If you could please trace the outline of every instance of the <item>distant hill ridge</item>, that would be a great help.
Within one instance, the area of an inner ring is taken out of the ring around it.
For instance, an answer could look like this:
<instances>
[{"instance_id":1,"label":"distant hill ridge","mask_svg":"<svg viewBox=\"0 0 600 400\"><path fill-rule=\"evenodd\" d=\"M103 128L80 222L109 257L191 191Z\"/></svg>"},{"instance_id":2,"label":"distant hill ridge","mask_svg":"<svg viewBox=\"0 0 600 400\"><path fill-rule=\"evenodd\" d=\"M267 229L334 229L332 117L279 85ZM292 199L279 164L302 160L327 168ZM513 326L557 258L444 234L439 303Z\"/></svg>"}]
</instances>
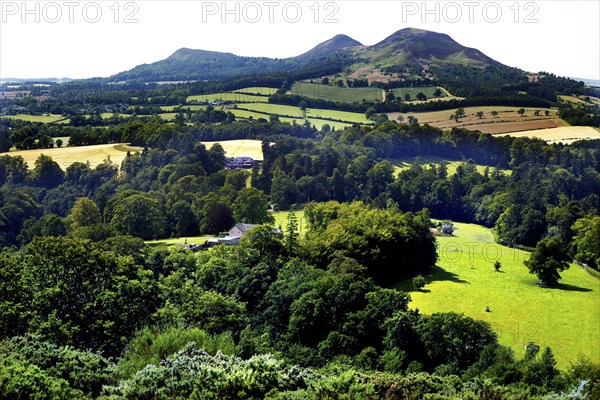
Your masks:
<instances>
[{"instance_id":1,"label":"distant hill ridge","mask_svg":"<svg viewBox=\"0 0 600 400\"><path fill-rule=\"evenodd\" d=\"M144 64L112 76L106 80L114 82L123 81L153 82L162 81L219 80L244 76L285 73L304 71L309 75L312 70L315 78L333 72L352 71L359 67L381 69L390 68L409 67L416 71L433 67L445 68L449 66L470 67L482 69L492 65L502 65L479 50L463 46L446 34L412 28L404 28L373 45L364 45L347 35L339 34L319 44L310 50L298 56L282 59L276 59L265 57L247 57L225 52L181 48L166 59L149 64Z\"/></svg>"}]
</instances>

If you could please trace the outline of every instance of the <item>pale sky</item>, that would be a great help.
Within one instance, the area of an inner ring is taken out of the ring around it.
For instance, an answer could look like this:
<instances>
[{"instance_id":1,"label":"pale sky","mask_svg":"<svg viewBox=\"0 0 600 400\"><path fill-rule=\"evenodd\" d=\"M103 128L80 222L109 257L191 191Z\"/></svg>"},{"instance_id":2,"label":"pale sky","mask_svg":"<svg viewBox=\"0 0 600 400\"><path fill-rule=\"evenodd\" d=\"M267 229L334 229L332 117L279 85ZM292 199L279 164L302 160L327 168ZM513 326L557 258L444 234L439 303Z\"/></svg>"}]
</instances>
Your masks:
<instances>
[{"instance_id":1,"label":"pale sky","mask_svg":"<svg viewBox=\"0 0 600 400\"><path fill-rule=\"evenodd\" d=\"M470 1L397 1L338 0L334 1L299 0L232 1L102 0L12 1L0 0L0 78L13 77L27 78L56 77L85 78L111 75L143 63L149 63L163 59L182 47L228 52L246 56L288 57L298 55L339 33L346 34L366 45L373 45L401 28L415 27L448 34L460 44L478 49L489 56L505 64L533 72L546 71L559 75L600 80L600 0L580 1L555 0L529 1Z\"/></svg>"}]
</instances>

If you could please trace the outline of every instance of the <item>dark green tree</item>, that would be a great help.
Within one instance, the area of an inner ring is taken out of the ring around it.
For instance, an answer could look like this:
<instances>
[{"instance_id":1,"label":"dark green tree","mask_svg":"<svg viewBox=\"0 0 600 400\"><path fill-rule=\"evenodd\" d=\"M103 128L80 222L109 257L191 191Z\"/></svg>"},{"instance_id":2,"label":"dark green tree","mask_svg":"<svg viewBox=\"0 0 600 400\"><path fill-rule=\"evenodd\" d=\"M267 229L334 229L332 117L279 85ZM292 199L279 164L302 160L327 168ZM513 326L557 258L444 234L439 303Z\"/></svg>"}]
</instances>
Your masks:
<instances>
[{"instance_id":1,"label":"dark green tree","mask_svg":"<svg viewBox=\"0 0 600 400\"><path fill-rule=\"evenodd\" d=\"M569 268L569 263L570 259L564 250L561 241L556 237L542 239L538 244L528 260L524 261L525 266L527 266L531 274L535 274L539 279L539 284L547 286L552 286L557 285L560 276L559 272Z\"/></svg>"},{"instance_id":2,"label":"dark green tree","mask_svg":"<svg viewBox=\"0 0 600 400\"><path fill-rule=\"evenodd\" d=\"M243 222L251 224L270 224L274 223L274 219L272 215L268 210L269 206L266 195L260 190L252 187L242 189L238 194L238 196L232 205L232 209L235 221L239 222Z\"/></svg>"}]
</instances>

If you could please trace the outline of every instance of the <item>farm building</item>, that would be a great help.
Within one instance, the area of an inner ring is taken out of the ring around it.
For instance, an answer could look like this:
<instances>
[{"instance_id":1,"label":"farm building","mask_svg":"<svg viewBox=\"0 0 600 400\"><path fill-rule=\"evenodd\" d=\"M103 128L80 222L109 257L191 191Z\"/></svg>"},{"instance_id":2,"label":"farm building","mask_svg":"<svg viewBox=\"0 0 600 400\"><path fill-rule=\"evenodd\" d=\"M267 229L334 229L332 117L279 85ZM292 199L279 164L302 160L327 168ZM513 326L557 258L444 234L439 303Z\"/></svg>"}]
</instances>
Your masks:
<instances>
[{"instance_id":1,"label":"farm building","mask_svg":"<svg viewBox=\"0 0 600 400\"><path fill-rule=\"evenodd\" d=\"M226 169L250 169L254 166L255 162L253 158L245 156L240 156L236 157L226 158L226 166L225 164Z\"/></svg>"}]
</instances>

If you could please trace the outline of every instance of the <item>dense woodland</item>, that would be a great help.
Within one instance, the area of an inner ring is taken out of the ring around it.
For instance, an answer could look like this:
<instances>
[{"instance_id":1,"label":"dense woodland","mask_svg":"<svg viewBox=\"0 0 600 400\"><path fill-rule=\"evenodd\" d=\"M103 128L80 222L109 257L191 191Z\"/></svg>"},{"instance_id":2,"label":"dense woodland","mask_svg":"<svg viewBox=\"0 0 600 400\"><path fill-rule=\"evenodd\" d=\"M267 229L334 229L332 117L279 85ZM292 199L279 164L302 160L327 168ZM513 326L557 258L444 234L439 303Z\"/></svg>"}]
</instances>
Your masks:
<instances>
[{"instance_id":1,"label":"dense woodland","mask_svg":"<svg viewBox=\"0 0 600 400\"><path fill-rule=\"evenodd\" d=\"M42 155L30 170L20 157L0 156L0 304L0 392L4 397L199 398L421 398L526 399L554 395L558 398L598 397L600 366L582 359L565 372L557 370L551 349L532 350L521 360L500 344L489 325L455 313L424 315L408 308L409 294L385 288L389 282L428 272L437 258L430 217L477 223L494 228L500 242L513 246L549 248L560 239L556 254L599 268L600 146L591 140L566 146L525 138L501 138L460 130L444 132L431 127L388 122L372 127L354 127L339 131L318 131L313 128L265 121L235 122L224 113L192 126L165 123L157 119L119 123L110 128L66 127L75 143L130 142L146 148L143 152L129 155L120 167L108 161L96 167L76 162L63 171L51 158ZM250 232L237 247L222 246L196 253L173 248L147 246L143 239L221 232L240 221L264 225ZM198 140L257 138L263 140L264 163L250 171L224 170L224 151L218 144L207 150ZM300 236L294 213L289 214L289 228L282 234L273 233L270 206L285 210L303 203L310 231ZM415 165L396 174L391 159L428 154L464 160L453 175L445 165ZM22 130L35 130L51 137L54 127L10 121L9 142Z\"/></svg>"}]
</instances>

